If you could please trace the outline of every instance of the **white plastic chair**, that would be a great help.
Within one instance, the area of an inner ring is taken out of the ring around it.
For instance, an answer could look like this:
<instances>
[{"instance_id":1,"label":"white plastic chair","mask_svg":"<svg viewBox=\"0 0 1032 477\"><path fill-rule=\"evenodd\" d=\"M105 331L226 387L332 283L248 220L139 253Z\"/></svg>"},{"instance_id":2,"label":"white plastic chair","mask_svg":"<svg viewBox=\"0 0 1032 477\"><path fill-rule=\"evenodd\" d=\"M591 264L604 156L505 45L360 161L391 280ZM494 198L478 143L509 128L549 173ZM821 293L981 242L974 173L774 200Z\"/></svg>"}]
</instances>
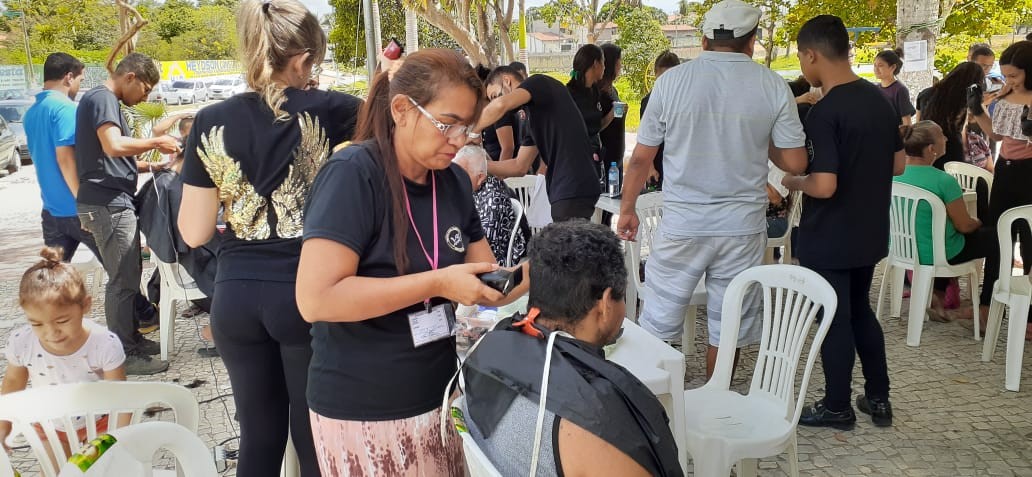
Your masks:
<instances>
[{"instance_id":1,"label":"white plastic chair","mask_svg":"<svg viewBox=\"0 0 1032 477\"><path fill-rule=\"evenodd\" d=\"M117 440L85 473L71 463L66 463L60 472L61 477L92 476L152 476L153 456L159 450L168 450L174 455L179 463L179 469L183 477L214 477L218 475L210 453L204 442L195 434L179 424L158 421L135 424L114 430L108 433Z\"/></svg>"},{"instance_id":2,"label":"white plastic chair","mask_svg":"<svg viewBox=\"0 0 1032 477\"><path fill-rule=\"evenodd\" d=\"M520 177L514 177L503 179L507 186L514 190L526 216L530 217L534 193L535 189L538 185L539 179L537 175L527 175ZM542 228L531 226L531 234L536 235Z\"/></svg>"},{"instance_id":3,"label":"white plastic chair","mask_svg":"<svg viewBox=\"0 0 1032 477\"><path fill-rule=\"evenodd\" d=\"M510 267L515 265L513 258L513 249L516 237L519 232L524 213L522 204L518 199L512 198L510 199L514 212L515 220L508 244L507 253L505 259L505 266Z\"/></svg>"},{"instance_id":4,"label":"white plastic chair","mask_svg":"<svg viewBox=\"0 0 1032 477\"><path fill-rule=\"evenodd\" d=\"M71 266L79 272L85 282L88 278L90 288L87 292L95 299L104 295L104 290L102 285L105 274L105 271L98 259L88 248L80 244L70 261Z\"/></svg>"},{"instance_id":5,"label":"white plastic chair","mask_svg":"<svg viewBox=\"0 0 1032 477\"><path fill-rule=\"evenodd\" d=\"M14 469L5 449L0 445L0 477L14 477Z\"/></svg>"},{"instance_id":6,"label":"white plastic chair","mask_svg":"<svg viewBox=\"0 0 1032 477\"><path fill-rule=\"evenodd\" d=\"M161 290L159 308L160 326L159 330L160 336L160 360L167 360L169 352L174 349L175 333L175 302L203 299L207 296L198 289L192 277L180 266L163 262L152 253L151 261L156 264L160 279Z\"/></svg>"},{"instance_id":7,"label":"white plastic chair","mask_svg":"<svg viewBox=\"0 0 1032 477\"><path fill-rule=\"evenodd\" d=\"M470 477L502 477L500 473L479 447L471 435L455 426L456 430L460 436L462 440L464 455L465 460ZM452 408L463 410L465 397L460 395L452 404Z\"/></svg>"},{"instance_id":8,"label":"white plastic chair","mask_svg":"<svg viewBox=\"0 0 1032 477\"><path fill-rule=\"evenodd\" d=\"M998 223L997 231L1001 254L999 278L994 286L983 347L982 361L990 361L994 354L999 337L1005 307L1008 315L1005 375L1005 389L1012 391L1019 391L1027 318L1032 300L1032 282L1029 275L1012 276L1014 243L1011 231L1015 222L1024 221L1032 227L1032 204L1010 209L1002 214Z\"/></svg>"},{"instance_id":9,"label":"white plastic chair","mask_svg":"<svg viewBox=\"0 0 1032 477\"><path fill-rule=\"evenodd\" d=\"M625 262L628 274L628 282L626 302L626 316L636 322L638 314L638 299L643 297L646 288L645 283L641 278L640 269L642 263L648 256L645 250L651 251L653 240L662 219L663 211L663 195L660 191L639 195L636 205L636 210L639 220L639 228L636 240L626 244L625 251L627 255ZM682 350L694 349L696 334L695 324L697 317L698 307L706 304L707 296L704 279L702 278L694 291L685 318L685 324L682 340Z\"/></svg>"},{"instance_id":10,"label":"white plastic chair","mask_svg":"<svg viewBox=\"0 0 1032 477\"><path fill-rule=\"evenodd\" d=\"M974 165L962 162L954 161L945 163L944 168L945 172L956 178L962 189L967 192L972 192L976 191L978 179L984 179L990 192L993 184L993 175L988 171Z\"/></svg>"},{"instance_id":11,"label":"white plastic chair","mask_svg":"<svg viewBox=\"0 0 1032 477\"><path fill-rule=\"evenodd\" d=\"M820 276L811 270L791 265L767 265L748 269L732 280L724 297L720 344L713 376L702 388L685 392L687 451L693 456L695 475L701 477L727 477L735 462L739 462L738 475L756 475L756 458L772 456L788 450L789 475L798 477L796 430L812 369L837 307L837 297L832 287ZM756 284L763 288L763 317L762 338L749 392L745 395L729 390L743 304L750 286ZM795 390L795 380L803 348L820 311L823 315L809 348L798 394Z\"/></svg>"},{"instance_id":12,"label":"white plastic chair","mask_svg":"<svg viewBox=\"0 0 1032 477\"><path fill-rule=\"evenodd\" d=\"M764 264L771 264L776 263L774 259L773 252L775 248L783 247L784 251L782 261L786 264L791 264L793 260L791 234L793 227L798 226L802 208L802 193L799 191L795 191L790 194L790 202L787 220L788 226L785 233L782 237L767 238L767 247L765 251Z\"/></svg>"},{"instance_id":13,"label":"white plastic chair","mask_svg":"<svg viewBox=\"0 0 1032 477\"><path fill-rule=\"evenodd\" d=\"M0 396L0 420L12 421L12 437L21 434L29 443L41 467L44 477L56 477L58 470L48 455L48 451L53 453L58 462L67 461L68 457L57 435L56 423L60 423L64 429L75 429L73 420L80 417L84 422L88 441L98 436L96 419L108 415L108 432L118 428L118 418L123 415L131 415L130 424L141 423L145 409L154 404L162 404L170 408L175 414L175 422L195 434L197 429L199 412L198 404L191 391L179 385L168 383L150 382L101 381L34 388ZM38 436L32 424L39 424L47 438L46 444ZM71 451L79 450L73 434L69 432Z\"/></svg>"},{"instance_id":14,"label":"white plastic chair","mask_svg":"<svg viewBox=\"0 0 1032 477\"><path fill-rule=\"evenodd\" d=\"M926 318L926 309L930 306L934 278L968 276L974 311L974 338L978 341L980 334L979 311L979 259L956 265L949 264L945 256L945 226L947 218L945 206L939 197L921 188L901 183L893 183L890 210L890 248L879 293L877 315L880 320L886 288L891 278L891 317L899 317L902 305L903 281L905 270L913 270L906 345L919 346L923 324ZM920 202L927 202L932 212L933 265L920 265L917 243L916 217Z\"/></svg>"}]
</instances>

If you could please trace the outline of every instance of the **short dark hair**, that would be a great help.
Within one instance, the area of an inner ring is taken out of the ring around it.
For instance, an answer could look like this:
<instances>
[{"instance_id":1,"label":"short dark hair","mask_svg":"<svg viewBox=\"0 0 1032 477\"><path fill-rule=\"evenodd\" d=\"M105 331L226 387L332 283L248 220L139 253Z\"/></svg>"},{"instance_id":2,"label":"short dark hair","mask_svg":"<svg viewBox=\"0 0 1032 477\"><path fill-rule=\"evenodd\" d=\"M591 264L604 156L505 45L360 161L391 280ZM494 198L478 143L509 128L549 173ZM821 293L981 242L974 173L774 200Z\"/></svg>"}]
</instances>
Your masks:
<instances>
[{"instance_id":1,"label":"short dark hair","mask_svg":"<svg viewBox=\"0 0 1032 477\"><path fill-rule=\"evenodd\" d=\"M153 86L157 84L160 80L160 74L156 62L148 56L140 53L131 53L121 60L115 70L115 76L123 76L129 73L134 73L136 77Z\"/></svg>"},{"instance_id":2,"label":"short dark hair","mask_svg":"<svg viewBox=\"0 0 1032 477\"><path fill-rule=\"evenodd\" d=\"M529 246L530 268L530 285L529 306L538 308L542 317L550 319L562 319L572 325L583 319L602 297L607 288L612 289L611 295L614 300L624 299L627 282L627 273L618 237L607 227L581 220L550 224L532 238Z\"/></svg>"},{"instance_id":3,"label":"short dark hair","mask_svg":"<svg viewBox=\"0 0 1032 477\"><path fill-rule=\"evenodd\" d=\"M519 80L523 78L519 71L510 65L502 65L493 69L483 82L485 86L489 85L501 80L504 75L510 75Z\"/></svg>"},{"instance_id":4,"label":"short dark hair","mask_svg":"<svg viewBox=\"0 0 1032 477\"><path fill-rule=\"evenodd\" d=\"M888 65L893 67L893 75L898 75L900 72L903 65L903 50L898 48L894 50L883 50L876 55L876 59L880 59Z\"/></svg>"},{"instance_id":5,"label":"short dark hair","mask_svg":"<svg viewBox=\"0 0 1032 477\"><path fill-rule=\"evenodd\" d=\"M995 54L989 45L984 43L975 43L969 47L968 58L969 61L973 61L975 57L982 56L986 56L995 57Z\"/></svg>"},{"instance_id":6,"label":"short dark hair","mask_svg":"<svg viewBox=\"0 0 1032 477\"><path fill-rule=\"evenodd\" d=\"M492 70L488 67L481 64L477 64L475 68L477 76L479 77L481 81L485 81L490 74Z\"/></svg>"},{"instance_id":7,"label":"short dark hair","mask_svg":"<svg viewBox=\"0 0 1032 477\"><path fill-rule=\"evenodd\" d=\"M789 87L792 92L793 97L798 97L809 92L810 92L812 85L806 80L805 76L800 75L794 80L788 82Z\"/></svg>"},{"instance_id":8,"label":"short dark hair","mask_svg":"<svg viewBox=\"0 0 1032 477\"><path fill-rule=\"evenodd\" d=\"M74 76L77 76L83 72L85 66L81 61L66 53L58 52L51 54L46 58L43 69L44 81L53 81L61 79L70 73Z\"/></svg>"},{"instance_id":9,"label":"short dark hair","mask_svg":"<svg viewBox=\"0 0 1032 477\"><path fill-rule=\"evenodd\" d=\"M842 19L833 15L819 15L804 23L797 36L797 45L800 50L807 49L816 51L826 58L833 60L847 60L849 56L850 45L849 36Z\"/></svg>"},{"instance_id":10,"label":"short dark hair","mask_svg":"<svg viewBox=\"0 0 1032 477\"><path fill-rule=\"evenodd\" d=\"M1024 85L1025 90L1032 90L1032 41L1027 40L1014 43L1005 49L1000 56L1000 65L1009 65L1024 71L1025 74Z\"/></svg>"},{"instance_id":11,"label":"short dark hair","mask_svg":"<svg viewBox=\"0 0 1032 477\"><path fill-rule=\"evenodd\" d=\"M507 65L510 67L518 71L522 77L528 76L528 71L526 66L523 62L515 61Z\"/></svg>"},{"instance_id":12,"label":"short dark hair","mask_svg":"<svg viewBox=\"0 0 1032 477\"><path fill-rule=\"evenodd\" d=\"M669 50L666 50L659 54L654 63L654 70L672 68L681 64L680 58L675 54Z\"/></svg>"},{"instance_id":13,"label":"short dark hair","mask_svg":"<svg viewBox=\"0 0 1032 477\"><path fill-rule=\"evenodd\" d=\"M742 37L738 37L733 39L719 39L721 40L707 38L707 43L710 49L721 48L725 48L730 49L735 52L743 52L752 41L757 31L758 26Z\"/></svg>"}]
</instances>

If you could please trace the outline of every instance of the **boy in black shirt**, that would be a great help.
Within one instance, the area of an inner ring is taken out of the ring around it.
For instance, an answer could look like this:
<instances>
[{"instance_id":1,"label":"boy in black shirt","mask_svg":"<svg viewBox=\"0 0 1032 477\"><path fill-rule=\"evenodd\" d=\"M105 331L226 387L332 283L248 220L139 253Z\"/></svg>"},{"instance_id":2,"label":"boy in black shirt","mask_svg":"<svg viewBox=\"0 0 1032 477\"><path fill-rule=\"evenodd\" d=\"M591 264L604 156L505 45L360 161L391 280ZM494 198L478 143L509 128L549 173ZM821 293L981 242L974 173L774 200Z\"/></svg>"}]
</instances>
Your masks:
<instances>
[{"instance_id":1,"label":"boy in black shirt","mask_svg":"<svg viewBox=\"0 0 1032 477\"><path fill-rule=\"evenodd\" d=\"M587 130L578 108L565 85L546 75L534 75L522 82L519 73L507 66L500 66L494 70L485 82L487 95L493 101L483 110L476 130L481 131L493 125L507 113L522 107L529 118L528 126L530 141L524 141L516 160L489 163L489 174L504 178L524 175L539 152L547 167L546 179L553 220L558 222L575 218L590 219L594 213L595 205L601 193L593 159L593 151L589 142Z\"/></svg>"},{"instance_id":2,"label":"boy in black shirt","mask_svg":"<svg viewBox=\"0 0 1032 477\"><path fill-rule=\"evenodd\" d=\"M77 196L77 211L82 225L95 239L109 280L106 286L105 313L107 326L122 342L126 355L126 372L130 375L148 375L165 371L169 364L152 360L148 355L159 353L158 343L145 339L138 331L139 323L135 313L135 298L140 288L142 268L140 246L140 236L134 202L138 172L157 170L166 166L136 160L136 155L156 149L165 154L176 154L180 149L179 140L170 136L139 139L133 137L120 105L133 106L145 100L161 77L154 60L144 55L135 53L127 56L119 63L113 75L103 84L85 93L77 108L75 155L80 184Z\"/></svg>"},{"instance_id":3,"label":"boy in black shirt","mask_svg":"<svg viewBox=\"0 0 1032 477\"><path fill-rule=\"evenodd\" d=\"M783 184L791 190L802 190L805 195L799 230L798 255L800 264L816 271L832 285L838 297L838 308L822 347L822 359L826 382L826 397L803 410L799 424L850 430L857 419L850 402L852 372L856 353L860 356L865 382L866 395L857 396L857 406L862 412L870 414L876 427L890 426L892 422L888 376L883 332L870 306L869 295L875 265L887 255L892 175L902 174L906 158L898 129L899 117L875 85L854 75L850 65L848 35L841 18L823 14L810 20L801 28L797 39L802 72L812 85L823 88L824 98L812 107L805 120L810 162L807 176L785 178Z\"/></svg>"}]
</instances>

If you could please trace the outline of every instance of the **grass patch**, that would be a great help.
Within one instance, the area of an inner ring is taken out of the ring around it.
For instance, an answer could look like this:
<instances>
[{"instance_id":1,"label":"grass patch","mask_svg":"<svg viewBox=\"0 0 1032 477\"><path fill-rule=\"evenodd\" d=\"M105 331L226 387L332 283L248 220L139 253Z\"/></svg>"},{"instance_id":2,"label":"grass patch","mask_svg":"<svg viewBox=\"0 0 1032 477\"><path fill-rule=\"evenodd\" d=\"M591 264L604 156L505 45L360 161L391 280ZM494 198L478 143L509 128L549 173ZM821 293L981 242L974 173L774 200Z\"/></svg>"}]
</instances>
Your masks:
<instances>
[{"instance_id":1,"label":"grass patch","mask_svg":"<svg viewBox=\"0 0 1032 477\"><path fill-rule=\"evenodd\" d=\"M800 70L799 58L795 54L791 54L786 57L779 57L773 60L769 69L776 71L783 70L795 71ZM763 64L763 60L761 59L756 61Z\"/></svg>"}]
</instances>

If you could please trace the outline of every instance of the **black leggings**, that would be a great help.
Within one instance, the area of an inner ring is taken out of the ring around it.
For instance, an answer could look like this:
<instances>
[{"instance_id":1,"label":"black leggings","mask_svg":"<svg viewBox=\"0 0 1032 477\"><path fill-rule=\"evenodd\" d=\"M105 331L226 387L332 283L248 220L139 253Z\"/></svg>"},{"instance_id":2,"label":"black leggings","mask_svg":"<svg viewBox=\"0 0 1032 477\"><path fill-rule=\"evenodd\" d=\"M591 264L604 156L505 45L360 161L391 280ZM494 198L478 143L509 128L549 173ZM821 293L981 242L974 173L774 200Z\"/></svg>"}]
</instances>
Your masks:
<instances>
[{"instance_id":1,"label":"black leggings","mask_svg":"<svg viewBox=\"0 0 1032 477\"><path fill-rule=\"evenodd\" d=\"M1032 205L1032 159L1010 160L1000 157L995 166L994 179L989 202L989 214L985 223L996 227L1000 216L1009 209L1025 205ZM1018 221L1011 232L1012 236L1020 239L1020 253L1024 266L1024 273L1028 275L1032 266L1032 232L1026 222ZM1000 252L988 254L986 261L983 290L988 290L990 294L999 275L1000 267ZM994 240L997 245L993 248L999 249L998 242ZM1032 312L1030 312L1030 321L1032 321Z\"/></svg>"},{"instance_id":2,"label":"black leggings","mask_svg":"<svg viewBox=\"0 0 1032 477\"><path fill-rule=\"evenodd\" d=\"M949 264L955 265L992 255L998 255L998 245L995 227L990 227L988 223L968 234L964 234L965 242L964 246L958 254L947 260ZM933 288L937 291L945 291L952 278L935 278ZM982 286L980 294L980 301L981 305L989 306L992 289Z\"/></svg>"},{"instance_id":3,"label":"black leggings","mask_svg":"<svg viewBox=\"0 0 1032 477\"><path fill-rule=\"evenodd\" d=\"M294 283L247 280L229 280L216 283L212 309L212 330L214 339L229 374L240 423L240 447L237 473L242 476L275 477L279 475L289 428L299 458L302 476L320 476L314 448L305 393L307 384L308 367L312 355L310 325L302 319L296 305Z\"/></svg>"}]
</instances>

